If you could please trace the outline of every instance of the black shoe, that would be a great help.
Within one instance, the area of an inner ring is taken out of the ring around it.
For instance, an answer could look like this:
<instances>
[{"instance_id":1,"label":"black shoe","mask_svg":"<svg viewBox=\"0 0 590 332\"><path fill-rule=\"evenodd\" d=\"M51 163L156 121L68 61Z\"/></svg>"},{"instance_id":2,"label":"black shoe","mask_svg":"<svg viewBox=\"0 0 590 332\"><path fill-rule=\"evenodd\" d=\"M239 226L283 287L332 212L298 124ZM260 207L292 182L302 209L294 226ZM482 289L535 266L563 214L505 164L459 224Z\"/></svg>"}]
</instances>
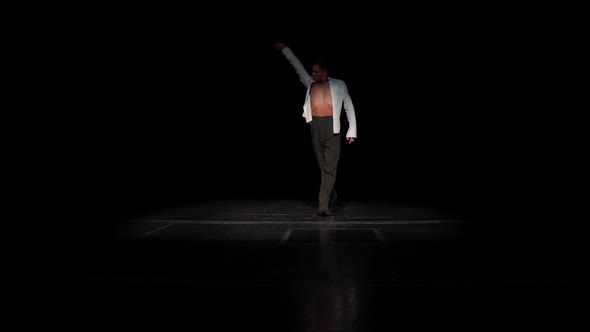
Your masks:
<instances>
[{"instance_id":1,"label":"black shoe","mask_svg":"<svg viewBox=\"0 0 590 332\"><path fill-rule=\"evenodd\" d=\"M331 212L334 213L336 209L335 204L329 204L329 205L328 207Z\"/></svg>"}]
</instances>

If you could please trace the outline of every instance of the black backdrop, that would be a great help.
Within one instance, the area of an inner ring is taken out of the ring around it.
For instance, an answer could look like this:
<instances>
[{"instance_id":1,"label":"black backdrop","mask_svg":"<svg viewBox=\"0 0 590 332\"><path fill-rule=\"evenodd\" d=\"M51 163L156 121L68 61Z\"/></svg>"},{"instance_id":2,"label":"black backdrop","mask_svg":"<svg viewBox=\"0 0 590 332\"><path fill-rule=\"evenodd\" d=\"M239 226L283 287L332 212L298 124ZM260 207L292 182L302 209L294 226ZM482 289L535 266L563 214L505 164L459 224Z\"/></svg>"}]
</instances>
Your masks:
<instances>
[{"instance_id":1,"label":"black backdrop","mask_svg":"<svg viewBox=\"0 0 590 332\"><path fill-rule=\"evenodd\" d=\"M307 66L315 56L328 56L332 61L332 76L346 80L356 110L359 138L353 145L343 146L337 187L342 200L381 199L424 204L465 212L525 220L513 216L536 211L537 201L549 184L542 170L544 141L536 122L548 98L542 88L543 28L530 22L526 13L509 8L466 8L459 12L452 8L415 8L411 10L352 12L323 19L316 9L286 16L283 8L270 8L274 15L254 10L256 15L244 15L235 7L229 12L194 10L189 11L127 10L108 10L77 17L75 23L65 26L64 51L58 54L72 70L70 100L73 112L69 115L67 176L73 178L76 207L89 218L128 217L151 209L212 199L315 199L320 179L308 140L308 127L301 116L305 90L287 61L272 45L279 40L286 42ZM348 126L343 112L343 133Z\"/></svg>"}]
</instances>

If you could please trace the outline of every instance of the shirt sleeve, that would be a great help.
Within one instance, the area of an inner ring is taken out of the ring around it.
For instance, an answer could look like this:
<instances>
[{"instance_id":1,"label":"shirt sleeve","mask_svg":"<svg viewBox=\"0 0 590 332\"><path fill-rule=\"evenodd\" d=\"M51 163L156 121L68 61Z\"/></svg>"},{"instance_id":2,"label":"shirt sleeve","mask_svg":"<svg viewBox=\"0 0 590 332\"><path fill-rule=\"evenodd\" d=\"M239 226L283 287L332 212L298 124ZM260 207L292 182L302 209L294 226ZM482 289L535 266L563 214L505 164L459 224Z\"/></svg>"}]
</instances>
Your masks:
<instances>
[{"instance_id":1,"label":"shirt sleeve","mask_svg":"<svg viewBox=\"0 0 590 332\"><path fill-rule=\"evenodd\" d=\"M281 50L283 54L294 68L299 76L301 82L307 87L311 84L312 78L306 70L302 63L300 61L294 54L289 47L285 47Z\"/></svg>"},{"instance_id":2,"label":"shirt sleeve","mask_svg":"<svg viewBox=\"0 0 590 332\"><path fill-rule=\"evenodd\" d=\"M355 112L354 106L352 101L347 91L343 99L343 106L346 113L347 118L349 125L348 132L347 130L346 138L350 137L357 138L357 128Z\"/></svg>"}]
</instances>

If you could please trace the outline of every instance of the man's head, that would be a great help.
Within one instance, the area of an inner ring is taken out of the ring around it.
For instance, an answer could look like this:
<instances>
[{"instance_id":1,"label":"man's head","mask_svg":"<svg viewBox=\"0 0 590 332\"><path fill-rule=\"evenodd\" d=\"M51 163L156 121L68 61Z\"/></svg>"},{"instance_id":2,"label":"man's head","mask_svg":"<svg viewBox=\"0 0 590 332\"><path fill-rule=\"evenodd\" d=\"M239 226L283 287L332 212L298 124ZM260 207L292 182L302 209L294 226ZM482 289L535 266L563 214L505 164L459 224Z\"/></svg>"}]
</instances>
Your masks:
<instances>
[{"instance_id":1,"label":"man's head","mask_svg":"<svg viewBox=\"0 0 590 332\"><path fill-rule=\"evenodd\" d=\"M315 82L320 83L329 81L328 80L328 64L326 59L320 59L315 61L314 61L312 65L312 77L314 81Z\"/></svg>"}]
</instances>

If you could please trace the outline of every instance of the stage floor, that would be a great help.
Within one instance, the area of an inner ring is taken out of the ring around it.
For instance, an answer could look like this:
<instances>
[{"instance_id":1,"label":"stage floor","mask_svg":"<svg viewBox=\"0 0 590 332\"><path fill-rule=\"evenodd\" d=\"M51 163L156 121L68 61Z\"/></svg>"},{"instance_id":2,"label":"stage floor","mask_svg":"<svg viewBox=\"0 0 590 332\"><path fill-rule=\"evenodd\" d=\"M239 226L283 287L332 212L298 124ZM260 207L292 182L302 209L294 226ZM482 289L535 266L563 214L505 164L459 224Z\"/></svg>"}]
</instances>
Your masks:
<instances>
[{"instance_id":1,"label":"stage floor","mask_svg":"<svg viewBox=\"0 0 590 332\"><path fill-rule=\"evenodd\" d=\"M562 320L567 313L566 289L568 284L565 271L543 264L545 258L531 256L529 250L520 250L519 240L508 224L485 218L471 218L428 207L376 201L344 202L338 206L333 218L317 217L313 202L293 200L229 200L197 202L139 214L121 222L105 224L79 253L73 254L60 275L59 287L51 291L63 299L52 309L97 325L124 324L129 327L155 327L170 328L174 325L205 331L233 331L245 329L257 331L409 331L437 329L459 331L520 331L539 326L563 327Z\"/></svg>"}]
</instances>

